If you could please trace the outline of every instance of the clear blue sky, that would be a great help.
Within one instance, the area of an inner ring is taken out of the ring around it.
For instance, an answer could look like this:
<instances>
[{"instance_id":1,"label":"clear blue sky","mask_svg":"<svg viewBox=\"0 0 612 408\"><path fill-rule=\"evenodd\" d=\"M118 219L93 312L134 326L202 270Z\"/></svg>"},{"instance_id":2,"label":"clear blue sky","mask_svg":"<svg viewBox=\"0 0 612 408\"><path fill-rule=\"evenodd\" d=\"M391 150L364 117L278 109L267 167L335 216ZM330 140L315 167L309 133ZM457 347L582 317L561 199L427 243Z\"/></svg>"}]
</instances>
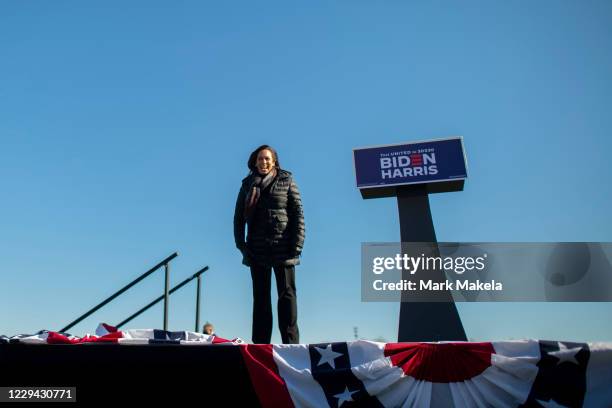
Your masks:
<instances>
[{"instance_id":1,"label":"clear blue sky","mask_svg":"<svg viewBox=\"0 0 612 408\"><path fill-rule=\"evenodd\" d=\"M303 3L160 1L86 3L74 1L1 2L0 16L0 333L9 335L61 327L177 249L181 254L172 264L172 282L178 282L204 265L212 267L203 280L202 317L214 323L220 335L250 339L251 279L234 246L232 228L234 202L250 151L265 142L278 148L282 166L294 173L303 195L307 234L302 263L297 276L299 319L303 342L351 339L356 325L362 338L396 340L398 304L360 302L360 242L400 240L395 199L362 200L354 182L351 149L355 147L463 135L470 169L465 191L430 197L439 241L612 241L612 160L612 3L608 1L469 1L461 2L340 0ZM468 336L473 339L544 338L612 341L612 304L480 304L458 305ZM98 322L117 323L162 292L162 273L158 274L71 330L77 336L94 330ZM171 298L170 329L193 330L195 291L193 284ZM161 304L132 322L132 328L162 327ZM275 327L273 342L281 341Z\"/></svg>"}]
</instances>

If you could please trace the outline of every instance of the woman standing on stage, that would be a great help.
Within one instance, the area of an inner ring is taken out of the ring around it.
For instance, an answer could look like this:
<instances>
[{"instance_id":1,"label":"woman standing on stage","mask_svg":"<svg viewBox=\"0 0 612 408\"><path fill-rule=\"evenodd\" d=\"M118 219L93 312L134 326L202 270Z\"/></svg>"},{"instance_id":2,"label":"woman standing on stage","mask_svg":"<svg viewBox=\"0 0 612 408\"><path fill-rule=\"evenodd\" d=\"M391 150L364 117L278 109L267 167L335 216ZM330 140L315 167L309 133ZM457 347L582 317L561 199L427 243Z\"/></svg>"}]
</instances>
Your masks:
<instances>
[{"instance_id":1,"label":"woman standing on stage","mask_svg":"<svg viewBox=\"0 0 612 408\"><path fill-rule=\"evenodd\" d=\"M297 304L295 282L295 266L299 264L299 258L303 247L305 235L304 219L300 194L291 172L281 169L276 151L268 145L262 145L252 152L248 161L249 175L244 178L237 198L234 216L234 235L236 245L243 255L243 264L250 267L253 286L253 319L252 342L258 344L270 344L272 328L271 287L271 273L273 268L277 286L279 327L283 343L299 344L299 332L297 322ZM245 224L248 228L245 242Z\"/></svg>"}]
</instances>

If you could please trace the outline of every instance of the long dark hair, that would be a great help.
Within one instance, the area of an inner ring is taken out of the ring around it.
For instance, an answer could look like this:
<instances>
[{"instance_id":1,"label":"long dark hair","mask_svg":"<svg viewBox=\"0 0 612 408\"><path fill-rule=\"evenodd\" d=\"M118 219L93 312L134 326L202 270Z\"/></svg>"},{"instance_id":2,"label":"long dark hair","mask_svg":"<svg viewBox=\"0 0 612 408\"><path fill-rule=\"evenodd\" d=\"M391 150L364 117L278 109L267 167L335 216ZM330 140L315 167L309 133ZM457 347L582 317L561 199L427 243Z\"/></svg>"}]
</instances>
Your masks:
<instances>
[{"instance_id":1,"label":"long dark hair","mask_svg":"<svg viewBox=\"0 0 612 408\"><path fill-rule=\"evenodd\" d=\"M256 170L257 157L260 151L265 150L269 150L271 153L275 162L275 168L280 171L280 165L277 153L275 149L268 145L261 145L255 150L250 154L247 164L248 167L251 172L255 172Z\"/></svg>"}]
</instances>

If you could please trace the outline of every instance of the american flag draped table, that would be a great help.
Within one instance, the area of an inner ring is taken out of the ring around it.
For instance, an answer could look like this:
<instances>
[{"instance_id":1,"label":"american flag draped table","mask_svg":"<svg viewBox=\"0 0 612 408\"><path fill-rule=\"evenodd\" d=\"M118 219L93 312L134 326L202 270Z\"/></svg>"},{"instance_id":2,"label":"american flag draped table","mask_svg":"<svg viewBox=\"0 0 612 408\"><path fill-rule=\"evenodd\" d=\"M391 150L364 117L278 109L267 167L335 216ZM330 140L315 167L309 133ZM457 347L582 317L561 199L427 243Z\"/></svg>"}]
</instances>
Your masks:
<instances>
[{"instance_id":1,"label":"american flag draped table","mask_svg":"<svg viewBox=\"0 0 612 408\"><path fill-rule=\"evenodd\" d=\"M82 354L76 368L89 370L87 375L94 377L101 372L118 374L130 369L137 376L147 376L150 385L166 385L166 390L187 397L193 386L198 388L198 397L206 400L225 401L232 398L217 387L231 385L249 405L271 407L507 407L612 407L612 343L583 343L533 340L490 342L382 343L362 341L290 345L249 345L238 339L229 340L192 332L172 332L150 329L120 331L102 323L94 335L79 337L47 331L34 334L0 338L0 367L2 371L0 386L12 385L26 377L37 364L32 353L41 345L59 346L55 351L57 360L69 361L70 350L89 349L86 354ZM54 366L54 351L50 350L47 356L37 355L47 369ZM144 390L161 396L161 390L150 387ZM64 376L62 381L70 380L71 376ZM88 366L84 358L94 362ZM18 346L27 346L27 353ZM120 360L112 359L121 354Z\"/></svg>"}]
</instances>

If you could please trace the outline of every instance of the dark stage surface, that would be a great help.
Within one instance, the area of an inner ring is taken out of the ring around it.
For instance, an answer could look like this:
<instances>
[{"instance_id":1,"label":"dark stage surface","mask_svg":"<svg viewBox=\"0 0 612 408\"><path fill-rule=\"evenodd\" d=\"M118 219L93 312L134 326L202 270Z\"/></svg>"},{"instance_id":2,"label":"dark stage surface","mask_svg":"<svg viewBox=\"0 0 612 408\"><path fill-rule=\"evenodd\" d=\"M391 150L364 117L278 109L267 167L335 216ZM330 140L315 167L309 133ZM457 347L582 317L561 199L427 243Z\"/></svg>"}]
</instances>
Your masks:
<instances>
[{"instance_id":1,"label":"dark stage surface","mask_svg":"<svg viewBox=\"0 0 612 408\"><path fill-rule=\"evenodd\" d=\"M180 402L195 401L207 405L213 402L236 406L255 407L259 404L238 346L135 345L99 344L56 345L0 344L0 386L73 386L77 388L76 395L78 404L101 405L123 401L158 402Z\"/></svg>"}]
</instances>

